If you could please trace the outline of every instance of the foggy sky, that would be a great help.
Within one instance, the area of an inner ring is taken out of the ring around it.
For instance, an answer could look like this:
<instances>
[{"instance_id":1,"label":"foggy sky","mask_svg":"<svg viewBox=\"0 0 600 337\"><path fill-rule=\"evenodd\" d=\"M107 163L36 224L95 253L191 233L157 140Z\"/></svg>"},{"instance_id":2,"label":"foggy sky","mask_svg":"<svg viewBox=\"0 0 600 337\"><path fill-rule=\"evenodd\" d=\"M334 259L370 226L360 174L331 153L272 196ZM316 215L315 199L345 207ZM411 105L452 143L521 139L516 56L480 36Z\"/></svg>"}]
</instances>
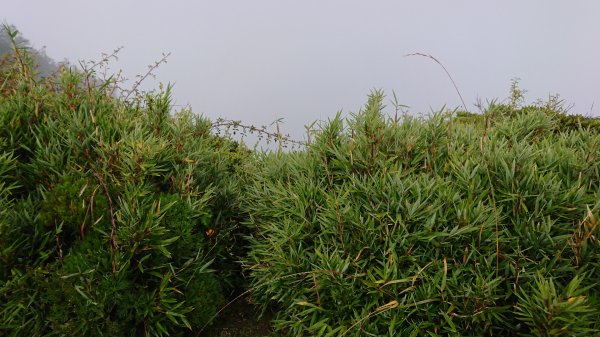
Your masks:
<instances>
[{"instance_id":1,"label":"foggy sky","mask_svg":"<svg viewBox=\"0 0 600 337\"><path fill-rule=\"evenodd\" d=\"M410 106L410 113L416 114L440 109L444 104L451 109L462 104L443 70L428 58L403 56L415 52L428 53L439 59L452 75L470 110L477 111L474 105L477 99L507 98L511 78L519 77L529 103L554 93L573 106L571 113L600 116L600 0L573 0L483 1L479 0L397 1L306 0L202 1L142 1L20 0L3 3L0 19L14 25L37 47L47 46L46 53L56 60L98 60L101 53L123 46L118 63L113 61L112 70L122 69L129 79L146 72L147 66L160 58L162 53L172 52L167 62L156 71L157 80L145 83L147 88L158 87L158 82L173 83L175 105L191 105L194 112L213 118L220 116L259 124L268 124L278 118L284 118L284 130L296 138L302 138L305 123L334 116L337 111L355 112L365 103L367 94L374 88L384 89L390 98L395 91L400 103Z\"/></svg>"}]
</instances>

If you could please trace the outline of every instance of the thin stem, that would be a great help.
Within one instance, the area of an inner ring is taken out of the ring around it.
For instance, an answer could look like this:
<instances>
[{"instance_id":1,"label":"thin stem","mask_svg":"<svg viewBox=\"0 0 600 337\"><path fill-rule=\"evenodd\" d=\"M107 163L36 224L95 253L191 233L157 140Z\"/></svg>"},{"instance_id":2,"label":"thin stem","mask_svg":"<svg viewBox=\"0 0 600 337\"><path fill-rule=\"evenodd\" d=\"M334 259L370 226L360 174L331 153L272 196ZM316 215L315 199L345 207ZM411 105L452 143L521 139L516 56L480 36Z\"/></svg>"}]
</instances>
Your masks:
<instances>
[{"instance_id":1,"label":"thin stem","mask_svg":"<svg viewBox=\"0 0 600 337\"><path fill-rule=\"evenodd\" d=\"M447 69L446 68L438 59L433 56L429 54L422 53L416 52L418 53L414 53L406 54L405 57L410 56L420 56L425 57L431 59L441 66L452 83L462 103L463 107L466 111L468 111L466 105L462 96L454 80Z\"/></svg>"}]
</instances>

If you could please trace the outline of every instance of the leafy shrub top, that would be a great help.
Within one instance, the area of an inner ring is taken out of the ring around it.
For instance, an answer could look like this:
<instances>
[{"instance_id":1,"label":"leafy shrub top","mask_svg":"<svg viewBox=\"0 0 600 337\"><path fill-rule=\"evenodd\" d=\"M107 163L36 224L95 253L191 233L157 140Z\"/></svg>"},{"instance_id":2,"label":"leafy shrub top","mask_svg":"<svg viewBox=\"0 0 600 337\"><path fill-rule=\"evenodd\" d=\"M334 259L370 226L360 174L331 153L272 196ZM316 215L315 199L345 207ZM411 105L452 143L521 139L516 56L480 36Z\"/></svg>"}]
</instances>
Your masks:
<instances>
[{"instance_id":1,"label":"leafy shrub top","mask_svg":"<svg viewBox=\"0 0 600 337\"><path fill-rule=\"evenodd\" d=\"M63 67L59 76L37 80L33 73L33 66L25 51L16 46L12 62L4 63L0 72L5 75L0 94L0 239L0 335L19 336L47 335L114 336L180 335L191 329L198 332L216 312L239 277L236 255L243 249L239 247L240 221L245 216L239 205L241 170L249 153L235 142L211 133L208 121L186 110L171 115L170 86L156 94L141 95L125 101L114 96L115 82L97 80L93 71L83 72ZM218 279L210 267L219 269Z\"/></svg>"},{"instance_id":2,"label":"leafy shrub top","mask_svg":"<svg viewBox=\"0 0 600 337\"><path fill-rule=\"evenodd\" d=\"M306 152L268 158L255 174L255 184L246 197L252 216L248 225L255 230L245 264L253 278L253 293L259 303L276 303L282 308L276 325L291 336L447 336L527 336L588 335L598 333L598 272L600 252L598 236L600 136L596 130L578 125L563 125L563 114L541 108L522 108L511 117L492 109L468 124L441 112L426 120L406 116L401 122L384 117L382 92L373 92L363 110L345 122L338 116L321 129L316 142Z\"/></svg>"}]
</instances>

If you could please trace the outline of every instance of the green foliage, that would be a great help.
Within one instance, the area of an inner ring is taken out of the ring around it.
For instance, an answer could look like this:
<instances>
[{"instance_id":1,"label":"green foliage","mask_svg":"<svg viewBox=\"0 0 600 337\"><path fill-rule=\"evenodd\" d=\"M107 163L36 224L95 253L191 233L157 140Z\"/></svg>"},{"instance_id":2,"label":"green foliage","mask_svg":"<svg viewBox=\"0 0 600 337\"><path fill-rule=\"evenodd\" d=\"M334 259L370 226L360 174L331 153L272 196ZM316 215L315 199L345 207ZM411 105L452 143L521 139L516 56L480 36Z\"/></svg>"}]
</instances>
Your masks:
<instances>
[{"instance_id":1,"label":"green foliage","mask_svg":"<svg viewBox=\"0 0 600 337\"><path fill-rule=\"evenodd\" d=\"M492 124L506 119L521 118L528 118L525 116L535 116L541 114L545 114L553 120L553 127L554 132L577 132L584 130L594 133L600 133L600 118L594 117L586 117L581 115L567 114L567 112L563 107L563 102L559 99L558 95L552 96L546 101L538 101L536 104L524 105L525 100L524 97L526 91L519 88L518 79L513 79L511 83L509 99L509 104L499 104L495 101L492 101L482 115L465 111L457 111L454 118L454 123L476 125L478 124L485 129ZM531 117L534 119L538 117Z\"/></svg>"},{"instance_id":2,"label":"green foliage","mask_svg":"<svg viewBox=\"0 0 600 337\"><path fill-rule=\"evenodd\" d=\"M591 308L588 299L582 294L589 293L589 288L582 287L582 278L578 276L572 279L563 289L563 294L557 293L557 288L552 279L545 279L539 274L531 285L519 295L519 300L516 309L520 319L524 321L532 330L531 336L588 336L597 334L598 330L590 328L590 323L597 319L593 315L597 313L597 309Z\"/></svg>"},{"instance_id":3,"label":"green foliage","mask_svg":"<svg viewBox=\"0 0 600 337\"><path fill-rule=\"evenodd\" d=\"M12 192L16 186L11 176L16 167L16 162L11 152L5 152L3 144L3 139L0 139L0 233L7 232L11 226L9 219L10 209L12 208L13 204L11 196ZM5 258L11 250L11 244L15 244L5 240L1 235L0 237L0 265L5 266L7 262ZM0 279L4 279L8 271L3 267L0 271Z\"/></svg>"},{"instance_id":4,"label":"green foliage","mask_svg":"<svg viewBox=\"0 0 600 337\"><path fill-rule=\"evenodd\" d=\"M2 66L3 78L0 100L0 305L0 336L68 335L89 336L151 336L184 335L206 325L224 302L226 296L239 281L237 254L243 252L239 237L243 231L238 224L246 215L240 208L242 169L250 154L233 141L211 134L209 122L186 111L171 114L170 85L158 93L135 97L127 101L113 98L114 82L98 83L93 73L64 68L58 76L39 81L34 75L32 58L15 44L17 53Z\"/></svg>"},{"instance_id":5,"label":"green foliage","mask_svg":"<svg viewBox=\"0 0 600 337\"><path fill-rule=\"evenodd\" d=\"M272 303L281 309L274 325L290 336L523 336L594 335L600 332L597 320L600 246L598 235L600 172L596 161L600 154L600 135L590 128L563 129L561 111L543 108L518 108L514 115L491 114L495 107L489 109L488 123L460 121L441 113L422 120L407 116L401 121L385 117L382 92L373 92L363 110L345 122L338 116L322 127L315 143L305 152L267 155L253 173L254 184L245 198L250 215L251 249L244 263L252 279L253 297L265 308Z\"/></svg>"}]
</instances>

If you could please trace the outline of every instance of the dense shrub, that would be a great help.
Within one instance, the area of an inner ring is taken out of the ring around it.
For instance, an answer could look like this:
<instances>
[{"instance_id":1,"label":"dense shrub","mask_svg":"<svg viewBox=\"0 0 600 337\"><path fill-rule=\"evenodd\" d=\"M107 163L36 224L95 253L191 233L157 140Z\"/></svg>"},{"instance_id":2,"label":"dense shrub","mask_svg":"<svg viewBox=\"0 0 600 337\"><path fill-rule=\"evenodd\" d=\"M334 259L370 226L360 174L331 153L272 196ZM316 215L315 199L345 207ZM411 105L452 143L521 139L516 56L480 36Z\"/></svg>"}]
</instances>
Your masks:
<instances>
[{"instance_id":1,"label":"dense shrub","mask_svg":"<svg viewBox=\"0 0 600 337\"><path fill-rule=\"evenodd\" d=\"M212 134L208 121L187 111L171 114L169 86L157 94L139 96L127 101L114 97L115 82L94 80L94 73L63 68L59 77L36 80L34 68L24 50L8 58L1 68L0 134L0 336L72 335L77 336L146 336L183 335L203 327L219 309L239 274L236 254L242 251L238 243L243 212L239 209L240 171L249 153L235 142Z\"/></svg>"},{"instance_id":2,"label":"dense shrub","mask_svg":"<svg viewBox=\"0 0 600 337\"><path fill-rule=\"evenodd\" d=\"M598 119L566 115L557 100L522 107L522 93L513 81L510 104L492 104L482 116L465 112L435 115L425 120L413 117L387 118L384 112L382 92L373 92L363 110L346 121L339 116L323 125L306 151L252 154L236 142L212 133L210 122L187 111L171 114L169 85L154 94L137 94L130 99L120 99L117 80L99 81L92 70L80 71L63 67L58 75L40 79L27 52L15 47L15 52L0 59L0 336L156 336L198 334L225 305L226 296L244 284L239 259L251 281L251 299L263 307L279 310L274 326L288 336L586 336L600 334L600 285L600 244L597 237L600 206L600 136ZM282 135L234 122L229 127L260 132L281 141Z\"/></svg>"},{"instance_id":3,"label":"dense shrub","mask_svg":"<svg viewBox=\"0 0 600 337\"><path fill-rule=\"evenodd\" d=\"M253 280L253 297L266 308L269 304L281 308L274 325L290 336L586 336L599 334L600 254L597 223L600 209L600 134L589 128L561 124L565 118L559 110L524 109L510 116L495 112L472 122L458 121L443 113L424 120L408 117L399 122L384 116L381 92L374 92L362 111L345 122L338 116L321 129L315 143L305 152L266 156L255 172L254 183L245 199L250 213L251 249L245 265Z\"/></svg>"}]
</instances>

